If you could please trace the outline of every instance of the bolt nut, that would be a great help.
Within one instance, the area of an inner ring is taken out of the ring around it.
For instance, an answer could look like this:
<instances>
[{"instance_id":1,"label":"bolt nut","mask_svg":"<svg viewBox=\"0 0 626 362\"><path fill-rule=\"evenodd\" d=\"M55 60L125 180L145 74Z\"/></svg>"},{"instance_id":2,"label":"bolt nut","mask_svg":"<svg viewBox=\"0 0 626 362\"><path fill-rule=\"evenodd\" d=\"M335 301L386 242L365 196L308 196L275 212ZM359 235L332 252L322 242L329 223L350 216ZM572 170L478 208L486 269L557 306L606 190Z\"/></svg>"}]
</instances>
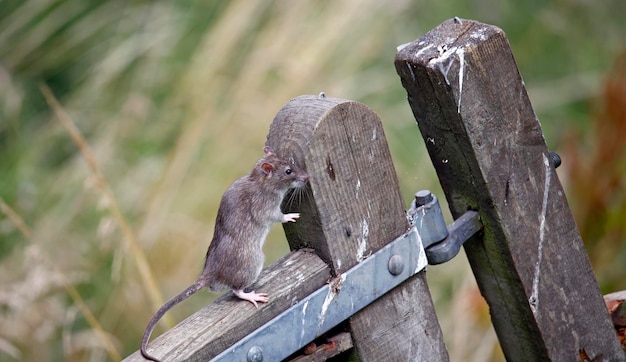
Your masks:
<instances>
[{"instance_id":1,"label":"bolt nut","mask_svg":"<svg viewBox=\"0 0 626 362\"><path fill-rule=\"evenodd\" d=\"M247 361L250 362L262 362L263 360L263 351L261 347L257 346L252 346L249 350L247 354Z\"/></svg>"},{"instance_id":2,"label":"bolt nut","mask_svg":"<svg viewBox=\"0 0 626 362\"><path fill-rule=\"evenodd\" d=\"M561 165L562 161L559 155L555 152L549 152L549 156L555 169L559 167Z\"/></svg>"},{"instance_id":3,"label":"bolt nut","mask_svg":"<svg viewBox=\"0 0 626 362\"><path fill-rule=\"evenodd\" d=\"M422 191L418 191L415 195L415 199L416 207L423 206L427 204L433 200L433 196L431 192L428 190L420 190Z\"/></svg>"},{"instance_id":4,"label":"bolt nut","mask_svg":"<svg viewBox=\"0 0 626 362\"><path fill-rule=\"evenodd\" d=\"M388 268L389 272L393 275L398 275L402 273L404 269L404 261L402 256L398 255L393 255L389 260L388 264Z\"/></svg>"}]
</instances>

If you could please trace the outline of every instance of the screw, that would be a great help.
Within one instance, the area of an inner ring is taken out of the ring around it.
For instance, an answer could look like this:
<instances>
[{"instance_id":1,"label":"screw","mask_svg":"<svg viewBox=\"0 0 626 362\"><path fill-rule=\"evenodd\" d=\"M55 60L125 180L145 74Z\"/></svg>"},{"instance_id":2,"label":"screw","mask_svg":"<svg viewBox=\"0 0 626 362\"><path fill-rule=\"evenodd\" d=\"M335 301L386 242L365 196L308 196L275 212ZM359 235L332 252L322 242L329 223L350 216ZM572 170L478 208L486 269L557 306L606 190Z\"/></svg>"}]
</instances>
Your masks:
<instances>
[{"instance_id":1,"label":"screw","mask_svg":"<svg viewBox=\"0 0 626 362\"><path fill-rule=\"evenodd\" d=\"M404 261L401 255L393 255L389 260L388 264L388 268L389 272L393 275L398 275L402 273L404 269Z\"/></svg>"},{"instance_id":2,"label":"screw","mask_svg":"<svg viewBox=\"0 0 626 362\"><path fill-rule=\"evenodd\" d=\"M252 346L249 350L247 354L247 361L250 362L262 362L263 360L263 351L261 347L257 346Z\"/></svg>"},{"instance_id":3,"label":"screw","mask_svg":"<svg viewBox=\"0 0 626 362\"><path fill-rule=\"evenodd\" d=\"M561 159L559 155L555 152L549 152L549 156L555 169L559 167L561 164Z\"/></svg>"},{"instance_id":4,"label":"screw","mask_svg":"<svg viewBox=\"0 0 626 362\"><path fill-rule=\"evenodd\" d=\"M428 190L421 190L416 193L415 196L416 207L423 206L427 204L433 200L433 196L431 192Z\"/></svg>"}]
</instances>

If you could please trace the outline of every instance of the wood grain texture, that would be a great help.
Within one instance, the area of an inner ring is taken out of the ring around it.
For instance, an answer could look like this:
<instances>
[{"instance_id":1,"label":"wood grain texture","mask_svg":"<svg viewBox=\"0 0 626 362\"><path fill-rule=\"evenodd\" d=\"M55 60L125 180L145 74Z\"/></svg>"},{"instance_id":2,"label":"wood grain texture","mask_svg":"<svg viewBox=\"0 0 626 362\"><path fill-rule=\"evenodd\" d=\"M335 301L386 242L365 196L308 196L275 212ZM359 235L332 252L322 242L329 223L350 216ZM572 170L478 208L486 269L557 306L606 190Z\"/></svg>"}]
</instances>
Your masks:
<instances>
[{"instance_id":1,"label":"wood grain texture","mask_svg":"<svg viewBox=\"0 0 626 362\"><path fill-rule=\"evenodd\" d=\"M465 249L482 294L489 304L493 323L507 359L513 361L545 360L572 361L577 359L582 351L592 358L604 358L608 360L624 360L624 355L615 336L587 255L556 172L549 160L548 152L539 122L533 110L506 37L499 28L466 20L448 20L421 38L399 50L395 64L429 153L455 218L469 209L479 210L485 233L465 243Z\"/></svg>"},{"instance_id":2,"label":"wood grain texture","mask_svg":"<svg viewBox=\"0 0 626 362\"><path fill-rule=\"evenodd\" d=\"M297 302L324 285L330 276L330 270L326 264L309 249L303 249L291 253L264 270L253 288L259 292L266 292L270 298L270 303L260 305L257 311L251 303L237 299L229 292L149 343L148 352L152 355L165 361L206 361L214 357ZM145 361L138 351L123 361Z\"/></svg>"},{"instance_id":3,"label":"wood grain texture","mask_svg":"<svg viewBox=\"0 0 626 362\"><path fill-rule=\"evenodd\" d=\"M335 275L341 274L406 231L408 227L398 182L380 120L374 112L361 103L328 97L302 96L289 101L278 113L270 129L267 142L281 157L291 157L309 173L309 196L295 206L302 216L297 224L284 226L291 248L312 247L330 266ZM412 278L351 318L350 325L354 344L362 361L399 360L412 360L447 361L448 357L423 271ZM285 203L285 213L291 206Z\"/></svg>"}]
</instances>

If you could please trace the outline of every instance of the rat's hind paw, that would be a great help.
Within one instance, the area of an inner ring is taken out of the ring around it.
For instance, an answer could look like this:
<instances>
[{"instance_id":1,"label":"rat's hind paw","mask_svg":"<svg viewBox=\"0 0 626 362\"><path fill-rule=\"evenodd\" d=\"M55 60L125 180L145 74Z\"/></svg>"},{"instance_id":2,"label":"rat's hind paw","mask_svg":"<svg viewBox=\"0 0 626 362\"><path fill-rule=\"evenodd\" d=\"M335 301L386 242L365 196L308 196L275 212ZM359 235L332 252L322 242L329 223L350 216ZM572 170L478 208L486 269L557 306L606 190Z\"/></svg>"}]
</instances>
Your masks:
<instances>
[{"instance_id":1,"label":"rat's hind paw","mask_svg":"<svg viewBox=\"0 0 626 362\"><path fill-rule=\"evenodd\" d=\"M233 293L238 297L243 300L250 301L258 310L258 306L257 302L264 303L268 303L269 299L266 293L257 293L253 291L251 292L245 292L242 290L233 290Z\"/></svg>"}]
</instances>

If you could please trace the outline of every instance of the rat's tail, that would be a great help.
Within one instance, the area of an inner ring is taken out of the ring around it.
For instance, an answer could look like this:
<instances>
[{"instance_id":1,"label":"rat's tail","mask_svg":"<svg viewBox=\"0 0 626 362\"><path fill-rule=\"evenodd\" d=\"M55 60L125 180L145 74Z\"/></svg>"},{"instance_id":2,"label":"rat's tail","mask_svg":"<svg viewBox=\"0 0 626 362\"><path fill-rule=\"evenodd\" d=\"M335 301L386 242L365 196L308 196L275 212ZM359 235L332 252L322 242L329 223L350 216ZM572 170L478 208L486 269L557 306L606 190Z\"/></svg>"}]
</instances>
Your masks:
<instances>
[{"instance_id":1,"label":"rat's tail","mask_svg":"<svg viewBox=\"0 0 626 362\"><path fill-rule=\"evenodd\" d=\"M185 300L207 285L207 281L201 277L200 279L182 292L170 299L155 313L148 323L144 333L140 349L142 356L149 361L159 362L159 360L149 355L146 350L151 334L159 320L163 317L164 314L176 305Z\"/></svg>"}]
</instances>

